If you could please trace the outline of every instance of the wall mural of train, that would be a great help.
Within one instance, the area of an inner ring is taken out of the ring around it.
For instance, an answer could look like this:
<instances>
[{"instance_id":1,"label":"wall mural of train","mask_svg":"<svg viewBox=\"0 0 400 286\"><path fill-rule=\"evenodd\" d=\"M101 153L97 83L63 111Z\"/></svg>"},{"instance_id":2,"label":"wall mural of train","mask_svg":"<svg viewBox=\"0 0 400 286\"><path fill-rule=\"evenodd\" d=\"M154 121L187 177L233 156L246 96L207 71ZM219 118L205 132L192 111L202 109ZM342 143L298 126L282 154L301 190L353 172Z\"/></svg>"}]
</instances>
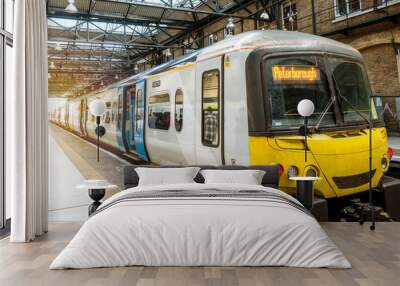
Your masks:
<instances>
[{"instance_id":1,"label":"wall mural of train","mask_svg":"<svg viewBox=\"0 0 400 286\"><path fill-rule=\"evenodd\" d=\"M253 165L277 163L281 166L280 188L289 192L294 191L295 183L287 178L295 175L320 176L315 186L317 194L326 199L342 197L368 191L368 145L369 132L367 119L371 103L374 126L372 132L373 160L372 164L373 176L372 185L376 187L389 166L389 160L386 130L370 100L371 90L360 53L351 47L332 40L304 33L281 31L253 31L240 34L107 87L101 91L70 100L62 107L54 109L50 114L51 121L86 138L95 138L95 118L88 111L89 102L99 98L106 102L107 109L101 121L106 130L102 142L122 153L155 164L234 164ZM309 120L311 134L308 139L309 159L304 163L304 138L298 135L298 131L303 122L296 109L298 101L305 98L312 100L315 106L315 112Z\"/></svg>"}]
</instances>

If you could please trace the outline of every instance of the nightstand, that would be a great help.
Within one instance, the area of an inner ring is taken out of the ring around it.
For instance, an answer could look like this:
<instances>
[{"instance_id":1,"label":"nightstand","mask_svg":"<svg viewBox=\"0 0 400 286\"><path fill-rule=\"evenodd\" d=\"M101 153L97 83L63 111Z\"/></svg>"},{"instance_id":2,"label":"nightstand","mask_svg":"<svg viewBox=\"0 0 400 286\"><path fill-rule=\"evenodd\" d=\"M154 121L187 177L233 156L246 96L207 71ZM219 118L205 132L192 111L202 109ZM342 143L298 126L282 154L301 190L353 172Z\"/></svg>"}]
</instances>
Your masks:
<instances>
[{"instance_id":1,"label":"nightstand","mask_svg":"<svg viewBox=\"0 0 400 286\"><path fill-rule=\"evenodd\" d=\"M317 177L291 177L288 179L295 181L296 181L296 197L299 202L303 204L303 206L309 210L311 210L313 206L314 192L314 182L320 178Z\"/></svg>"},{"instance_id":2,"label":"nightstand","mask_svg":"<svg viewBox=\"0 0 400 286\"><path fill-rule=\"evenodd\" d=\"M97 210L97 209L101 204L100 200L104 197L106 189L109 188L117 188L117 186L109 183L105 180L85 180L83 184L76 186L77 189L87 189L88 191L89 197L94 201L88 208L88 212L89 216L94 212Z\"/></svg>"}]
</instances>

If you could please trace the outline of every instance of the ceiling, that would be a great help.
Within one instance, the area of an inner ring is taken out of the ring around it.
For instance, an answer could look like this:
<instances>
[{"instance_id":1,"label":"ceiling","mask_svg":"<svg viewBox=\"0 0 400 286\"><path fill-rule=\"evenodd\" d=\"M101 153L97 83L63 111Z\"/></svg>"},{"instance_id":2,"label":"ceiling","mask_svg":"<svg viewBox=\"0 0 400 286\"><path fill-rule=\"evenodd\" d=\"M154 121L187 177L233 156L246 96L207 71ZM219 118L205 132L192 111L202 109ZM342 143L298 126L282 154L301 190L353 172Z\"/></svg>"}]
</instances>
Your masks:
<instances>
[{"instance_id":1,"label":"ceiling","mask_svg":"<svg viewBox=\"0 0 400 286\"><path fill-rule=\"evenodd\" d=\"M223 17L229 17L245 19L255 15L239 16L230 14L232 10L252 1L246 0L146 0L142 1L122 0L75 0L77 12L68 12L64 9L68 4L68 0L47 0L48 26L49 80L49 97L72 97L84 94L138 72L137 61L145 61L152 65L165 61L165 52L174 49L193 50L201 47L200 33L193 33L197 29L213 20ZM178 40L185 35L192 35L192 41L187 43Z\"/></svg>"}]
</instances>

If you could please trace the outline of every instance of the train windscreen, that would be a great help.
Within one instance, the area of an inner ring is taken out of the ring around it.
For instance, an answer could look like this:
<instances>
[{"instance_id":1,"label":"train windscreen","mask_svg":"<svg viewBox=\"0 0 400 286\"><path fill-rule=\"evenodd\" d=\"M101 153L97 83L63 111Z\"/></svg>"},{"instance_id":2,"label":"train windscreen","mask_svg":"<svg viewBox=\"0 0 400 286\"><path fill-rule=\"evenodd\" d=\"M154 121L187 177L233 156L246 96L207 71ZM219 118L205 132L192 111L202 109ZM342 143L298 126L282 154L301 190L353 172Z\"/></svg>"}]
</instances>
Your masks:
<instances>
[{"instance_id":1,"label":"train windscreen","mask_svg":"<svg viewBox=\"0 0 400 286\"><path fill-rule=\"evenodd\" d=\"M339 101L344 123L362 122L369 118L369 109L370 103L372 108L372 119L376 120L378 119L378 115L376 111L375 105L371 98L372 92L364 69L360 64L339 58L330 58L329 60L333 70L333 77Z\"/></svg>"},{"instance_id":2,"label":"train windscreen","mask_svg":"<svg viewBox=\"0 0 400 286\"><path fill-rule=\"evenodd\" d=\"M313 101L315 108L315 112L310 118L310 124L316 123L321 117L322 119L320 124L325 125L334 125L334 118L333 107L330 106L331 98L329 83L324 68L324 64L323 57L308 55L306 56L295 56L275 57L266 60L266 85L269 102L269 108L272 122L271 123L273 128L277 128L299 126L303 124L303 120L297 111L297 105L300 100L307 99ZM319 115L324 114L324 116Z\"/></svg>"}]
</instances>

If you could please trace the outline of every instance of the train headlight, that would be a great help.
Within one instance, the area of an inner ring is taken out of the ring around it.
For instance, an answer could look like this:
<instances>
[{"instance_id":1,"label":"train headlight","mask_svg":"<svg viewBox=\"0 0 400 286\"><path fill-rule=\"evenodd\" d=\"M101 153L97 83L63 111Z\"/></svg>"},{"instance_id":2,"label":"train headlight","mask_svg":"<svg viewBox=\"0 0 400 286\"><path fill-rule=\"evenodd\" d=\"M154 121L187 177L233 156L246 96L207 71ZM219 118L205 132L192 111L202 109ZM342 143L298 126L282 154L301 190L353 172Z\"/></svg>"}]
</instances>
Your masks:
<instances>
[{"instance_id":1,"label":"train headlight","mask_svg":"<svg viewBox=\"0 0 400 286\"><path fill-rule=\"evenodd\" d=\"M310 167L306 170L305 175L308 177L316 177L318 176L318 172L316 168L314 167Z\"/></svg>"},{"instance_id":2,"label":"train headlight","mask_svg":"<svg viewBox=\"0 0 400 286\"><path fill-rule=\"evenodd\" d=\"M287 172L288 178L294 177L298 176L299 172L298 168L295 166L289 166Z\"/></svg>"},{"instance_id":3,"label":"train headlight","mask_svg":"<svg viewBox=\"0 0 400 286\"><path fill-rule=\"evenodd\" d=\"M386 170L388 166L388 162L387 158L383 157L381 160L381 168L384 170Z\"/></svg>"}]
</instances>

